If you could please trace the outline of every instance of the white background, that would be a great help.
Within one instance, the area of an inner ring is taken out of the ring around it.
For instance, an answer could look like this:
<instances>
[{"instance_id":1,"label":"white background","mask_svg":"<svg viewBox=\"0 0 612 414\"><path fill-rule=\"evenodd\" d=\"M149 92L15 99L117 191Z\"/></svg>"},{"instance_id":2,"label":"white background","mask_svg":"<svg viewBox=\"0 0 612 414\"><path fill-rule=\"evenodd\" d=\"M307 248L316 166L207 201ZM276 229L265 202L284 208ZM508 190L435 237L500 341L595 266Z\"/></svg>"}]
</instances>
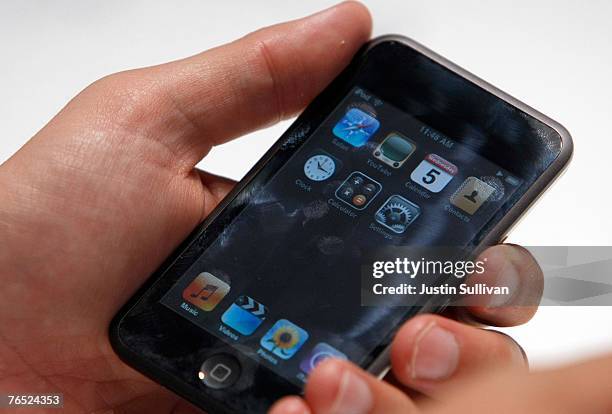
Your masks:
<instances>
[{"instance_id":1,"label":"white background","mask_svg":"<svg viewBox=\"0 0 612 414\"><path fill-rule=\"evenodd\" d=\"M509 241L529 245L610 245L612 241L610 210L610 134L612 77L612 2L596 1L525 0L508 2L496 1L434 1L367 1L375 21L374 34L399 33L410 36L564 124L575 138L575 156L569 170L514 230ZM231 40L259 27L308 14L332 4L328 1L150 1L109 0L102 2L69 0L3 1L0 6L0 162L4 161L33 135L76 93L97 78L116 71L159 63L193 54ZM529 325L507 330L524 345L533 363L540 366L612 350L612 308L544 307ZM215 150L200 166L238 180L289 125L282 123Z\"/></svg>"}]
</instances>

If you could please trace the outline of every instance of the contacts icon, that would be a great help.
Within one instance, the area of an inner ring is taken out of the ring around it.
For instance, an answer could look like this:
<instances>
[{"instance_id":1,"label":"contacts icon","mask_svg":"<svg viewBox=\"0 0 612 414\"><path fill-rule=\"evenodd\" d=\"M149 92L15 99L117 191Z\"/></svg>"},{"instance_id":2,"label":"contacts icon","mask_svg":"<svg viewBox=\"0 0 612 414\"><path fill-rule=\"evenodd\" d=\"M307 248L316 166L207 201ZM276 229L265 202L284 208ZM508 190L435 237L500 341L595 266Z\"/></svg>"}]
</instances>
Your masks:
<instances>
[{"instance_id":1,"label":"contacts icon","mask_svg":"<svg viewBox=\"0 0 612 414\"><path fill-rule=\"evenodd\" d=\"M468 177L450 199L450 203L471 215L473 215L495 191L495 188L475 177Z\"/></svg>"}]
</instances>

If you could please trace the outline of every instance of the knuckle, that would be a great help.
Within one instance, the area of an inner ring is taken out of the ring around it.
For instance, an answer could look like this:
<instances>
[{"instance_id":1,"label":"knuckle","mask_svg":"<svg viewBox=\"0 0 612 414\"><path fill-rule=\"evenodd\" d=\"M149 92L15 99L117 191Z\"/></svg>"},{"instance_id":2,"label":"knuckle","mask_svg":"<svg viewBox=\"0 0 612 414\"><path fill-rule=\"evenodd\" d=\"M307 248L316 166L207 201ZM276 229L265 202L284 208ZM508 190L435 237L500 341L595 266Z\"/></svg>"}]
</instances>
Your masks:
<instances>
[{"instance_id":1,"label":"knuckle","mask_svg":"<svg viewBox=\"0 0 612 414\"><path fill-rule=\"evenodd\" d=\"M93 124L103 126L105 133L100 135L105 141L118 145L125 145L124 151L134 153L157 166L175 170L179 155L175 148L164 140L166 135L160 133L168 125L176 125L176 119L171 117L176 115L176 105L163 82L156 80L157 74L154 69L137 69L106 76L94 82L83 91L80 97L88 108Z\"/></svg>"},{"instance_id":2,"label":"knuckle","mask_svg":"<svg viewBox=\"0 0 612 414\"><path fill-rule=\"evenodd\" d=\"M108 75L92 83L84 92L87 98L92 99L98 112L106 118L120 125L125 126L146 125L142 122L155 118L155 109L160 102L162 96L159 86L150 80L144 70L132 70Z\"/></svg>"},{"instance_id":3,"label":"knuckle","mask_svg":"<svg viewBox=\"0 0 612 414\"><path fill-rule=\"evenodd\" d=\"M283 98L283 84L275 63L273 51L273 47L269 45L265 39L255 40L255 47L256 53L254 54L256 62L255 65L261 67L268 84L267 90L269 91L270 101L275 103L275 112L278 121L285 117L285 112Z\"/></svg>"},{"instance_id":4,"label":"knuckle","mask_svg":"<svg viewBox=\"0 0 612 414\"><path fill-rule=\"evenodd\" d=\"M306 104L310 97L309 91L315 89L312 79L312 73L305 65L302 57L295 54L288 54L284 52L285 46L278 37L272 36L264 29L263 31L255 32L245 37L247 46L245 56L246 65L250 68L250 72L260 86L258 93L261 100L274 105L269 116L272 122L284 119L292 115Z\"/></svg>"}]
</instances>

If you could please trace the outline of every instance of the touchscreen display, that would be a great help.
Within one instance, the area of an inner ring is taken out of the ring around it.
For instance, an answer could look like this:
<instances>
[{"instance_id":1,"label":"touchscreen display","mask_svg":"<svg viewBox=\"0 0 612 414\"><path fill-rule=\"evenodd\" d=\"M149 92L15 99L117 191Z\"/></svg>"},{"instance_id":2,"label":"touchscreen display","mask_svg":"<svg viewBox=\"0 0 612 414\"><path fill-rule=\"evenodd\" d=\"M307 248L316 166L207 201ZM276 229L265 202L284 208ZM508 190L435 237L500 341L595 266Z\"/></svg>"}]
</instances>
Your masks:
<instances>
[{"instance_id":1,"label":"touchscreen display","mask_svg":"<svg viewBox=\"0 0 612 414\"><path fill-rule=\"evenodd\" d=\"M420 246L468 246L521 184L521 178L487 160L472 150L361 88L355 87L310 137L263 187L252 193L245 191L237 197L247 198L246 206L218 236L162 299L162 304L300 387L316 363L329 355L363 363L384 338L394 331L409 311L404 307L367 307L360 304L360 277L362 258L367 252L385 245Z\"/></svg>"}]
</instances>

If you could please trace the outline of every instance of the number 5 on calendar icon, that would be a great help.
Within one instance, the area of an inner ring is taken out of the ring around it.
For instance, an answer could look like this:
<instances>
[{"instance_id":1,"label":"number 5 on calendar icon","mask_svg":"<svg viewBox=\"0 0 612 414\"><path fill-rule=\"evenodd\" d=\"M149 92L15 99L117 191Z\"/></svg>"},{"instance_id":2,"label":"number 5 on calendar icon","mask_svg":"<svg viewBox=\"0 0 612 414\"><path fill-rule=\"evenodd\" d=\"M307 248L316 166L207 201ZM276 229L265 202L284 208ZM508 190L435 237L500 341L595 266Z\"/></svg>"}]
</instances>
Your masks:
<instances>
[{"instance_id":1,"label":"number 5 on calendar icon","mask_svg":"<svg viewBox=\"0 0 612 414\"><path fill-rule=\"evenodd\" d=\"M435 154L429 154L417 167L411 174L410 179L433 193L439 193L452 179L457 174L458 169L455 165L443 158Z\"/></svg>"}]
</instances>

